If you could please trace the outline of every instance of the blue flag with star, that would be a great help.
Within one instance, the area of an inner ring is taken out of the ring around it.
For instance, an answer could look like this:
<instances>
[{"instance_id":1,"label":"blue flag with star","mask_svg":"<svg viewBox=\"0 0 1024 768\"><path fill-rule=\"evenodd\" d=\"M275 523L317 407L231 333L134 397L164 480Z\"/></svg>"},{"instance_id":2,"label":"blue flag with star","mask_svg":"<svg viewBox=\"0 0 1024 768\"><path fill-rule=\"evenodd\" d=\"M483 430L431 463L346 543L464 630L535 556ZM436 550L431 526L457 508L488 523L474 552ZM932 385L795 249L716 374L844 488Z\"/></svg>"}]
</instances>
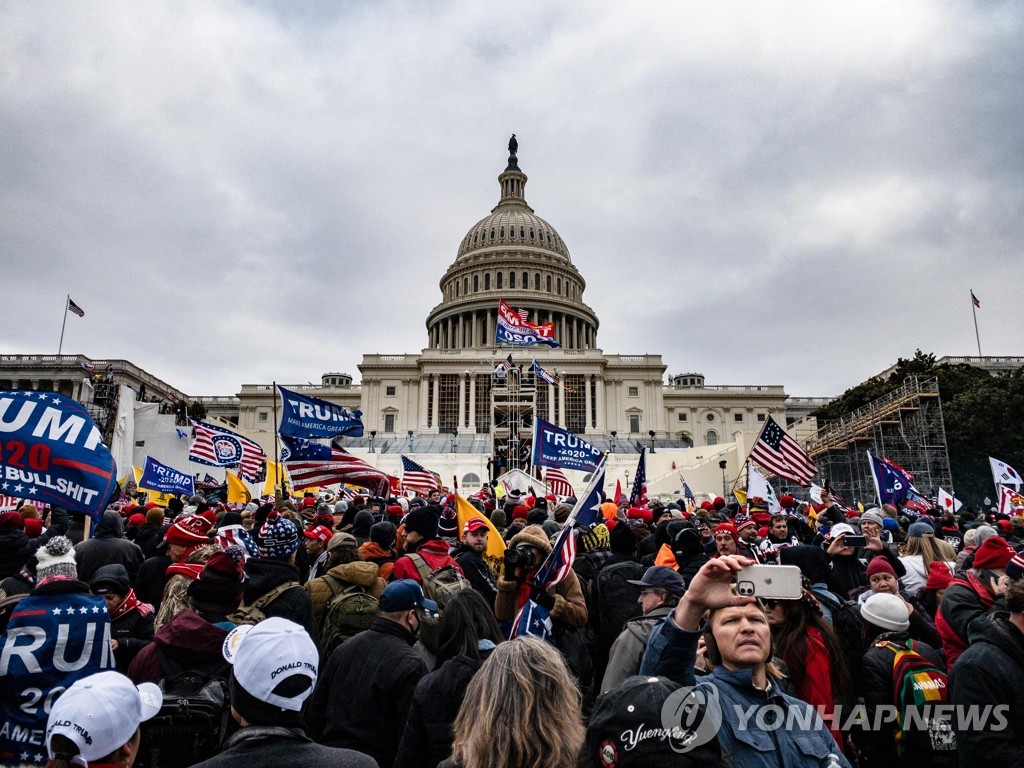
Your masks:
<instances>
[{"instance_id":1,"label":"blue flag with star","mask_svg":"<svg viewBox=\"0 0 1024 768\"><path fill-rule=\"evenodd\" d=\"M104 598L85 594L28 595L18 602L0 639L0 764L46 763L45 732L50 705L61 692L80 679L115 666L111 644L110 621Z\"/></svg>"},{"instance_id":2,"label":"blue flag with star","mask_svg":"<svg viewBox=\"0 0 1024 768\"><path fill-rule=\"evenodd\" d=\"M554 634L553 623L547 610L532 599L528 599L520 612L512 637L529 636L538 638L554 644Z\"/></svg>"},{"instance_id":3,"label":"blue flag with star","mask_svg":"<svg viewBox=\"0 0 1024 768\"><path fill-rule=\"evenodd\" d=\"M0 442L0 494L42 502L91 515L95 521L101 516L116 486L116 464L97 427L82 405L57 393L25 390L0 391L0 430L3 438Z\"/></svg>"}]
</instances>

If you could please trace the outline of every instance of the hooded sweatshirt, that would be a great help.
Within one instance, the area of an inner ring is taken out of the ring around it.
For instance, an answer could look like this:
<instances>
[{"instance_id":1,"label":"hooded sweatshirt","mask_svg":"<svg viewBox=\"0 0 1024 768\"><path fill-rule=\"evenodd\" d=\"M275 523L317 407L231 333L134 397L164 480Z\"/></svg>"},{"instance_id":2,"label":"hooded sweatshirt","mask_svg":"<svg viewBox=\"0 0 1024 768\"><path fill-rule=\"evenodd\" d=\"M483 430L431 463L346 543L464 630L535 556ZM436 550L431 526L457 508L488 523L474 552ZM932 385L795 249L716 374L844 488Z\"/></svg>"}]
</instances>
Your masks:
<instances>
[{"instance_id":1,"label":"hooded sweatshirt","mask_svg":"<svg viewBox=\"0 0 1024 768\"><path fill-rule=\"evenodd\" d=\"M74 547L79 579L88 583L97 570L104 565L122 564L128 572L129 580L134 583L144 558L141 548L124 538L124 525L120 513L109 509L103 515L96 528L93 538L81 542Z\"/></svg>"}]
</instances>

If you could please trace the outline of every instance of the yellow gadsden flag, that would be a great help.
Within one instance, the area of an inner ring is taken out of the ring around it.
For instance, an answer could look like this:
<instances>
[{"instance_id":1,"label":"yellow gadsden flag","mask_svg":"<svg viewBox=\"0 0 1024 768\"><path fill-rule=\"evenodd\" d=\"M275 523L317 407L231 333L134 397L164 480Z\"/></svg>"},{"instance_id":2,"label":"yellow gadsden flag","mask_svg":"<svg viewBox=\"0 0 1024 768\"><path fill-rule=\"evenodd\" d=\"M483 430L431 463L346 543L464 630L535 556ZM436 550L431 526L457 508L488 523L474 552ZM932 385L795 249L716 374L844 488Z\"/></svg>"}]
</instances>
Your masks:
<instances>
[{"instance_id":1,"label":"yellow gadsden flag","mask_svg":"<svg viewBox=\"0 0 1024 768\"><path fill-rule=\"evenodd\" d=\"M284 462L278 463L267 460L267 463L265 484L262 492L264 496L273 496L275 492L275 486L280 485L285 478Z\"/></svg>"},{"instance_id":2,"label":"yellow gadsden flag","mask_svg":"<svg viewBox=\"0 0 1024 768\"><path fill-rule=\"evenodd\" d=\"M459 494L455 494L458 532L458 537L461 542L463 529L468 521L474 518L482 519L486 523L489 533L486 549L483 556L496 574L500 573L506 547L501 534L486 516L478 510Z\"/></svg>"},{"instance_id":3,"label":"yellow gadsden flag","mask_svg":"<svg viewBox=\"0 0 1024 768\"><path fill-rule=\"evenodd\" d=\"M252 499L251 493L243 481L234 473L226 471L227 493L227 503L233 503L248 504Z\"/></svg>"}]
</instances>

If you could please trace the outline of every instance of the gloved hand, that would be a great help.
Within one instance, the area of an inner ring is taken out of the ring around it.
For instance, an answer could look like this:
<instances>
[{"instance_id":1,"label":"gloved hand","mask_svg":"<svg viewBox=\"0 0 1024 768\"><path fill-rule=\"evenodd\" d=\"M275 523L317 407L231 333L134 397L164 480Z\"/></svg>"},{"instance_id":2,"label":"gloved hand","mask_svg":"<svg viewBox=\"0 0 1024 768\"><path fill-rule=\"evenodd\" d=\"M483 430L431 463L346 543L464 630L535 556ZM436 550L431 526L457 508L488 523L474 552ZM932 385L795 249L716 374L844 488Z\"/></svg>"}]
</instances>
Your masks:
<instances>
[{"instance_id":1,"label":"gloved hand","mask_svg":"<svg viewBox=\"0 0 1024 768\"><path fill-rule=\"evenodd\" d=\"M543 607L550 612L553 608L555 604L555 596L551 594L544 589L536 586L531 589L530 598L539 605Z\"/></svg>"}]
</instances>

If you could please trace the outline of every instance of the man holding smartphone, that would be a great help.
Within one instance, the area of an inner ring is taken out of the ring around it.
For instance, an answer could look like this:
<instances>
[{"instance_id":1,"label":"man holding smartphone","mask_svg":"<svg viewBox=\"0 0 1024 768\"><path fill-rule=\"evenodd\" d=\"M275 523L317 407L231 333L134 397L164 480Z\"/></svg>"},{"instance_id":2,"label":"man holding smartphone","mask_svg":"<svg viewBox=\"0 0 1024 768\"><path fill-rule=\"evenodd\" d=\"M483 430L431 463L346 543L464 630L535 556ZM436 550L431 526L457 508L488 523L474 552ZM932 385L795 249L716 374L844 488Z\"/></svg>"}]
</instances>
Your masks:
<instances>
[{"instance_id":1,"label":"man holding smartphone","mask_svg":"<svg viewBox=\"0 0 1024 768\"><path fill-rule=\"evenodd\" d=\"M722 720L718 735L723 755L745 754L745 765L770 766L851 766L823 722L808 704L782 692L770 673L773 650L770 627L765 612L755 598L736 595L732 581L745 567L756 564L749 558L727 555L708 561L694 577L673 613L653 629L639 674L665 676L684 686L695 686L720 703ZM708 660L714 668L698 684L693 671L699 639L704 636Z\"/></svg>"}]
</instances>

